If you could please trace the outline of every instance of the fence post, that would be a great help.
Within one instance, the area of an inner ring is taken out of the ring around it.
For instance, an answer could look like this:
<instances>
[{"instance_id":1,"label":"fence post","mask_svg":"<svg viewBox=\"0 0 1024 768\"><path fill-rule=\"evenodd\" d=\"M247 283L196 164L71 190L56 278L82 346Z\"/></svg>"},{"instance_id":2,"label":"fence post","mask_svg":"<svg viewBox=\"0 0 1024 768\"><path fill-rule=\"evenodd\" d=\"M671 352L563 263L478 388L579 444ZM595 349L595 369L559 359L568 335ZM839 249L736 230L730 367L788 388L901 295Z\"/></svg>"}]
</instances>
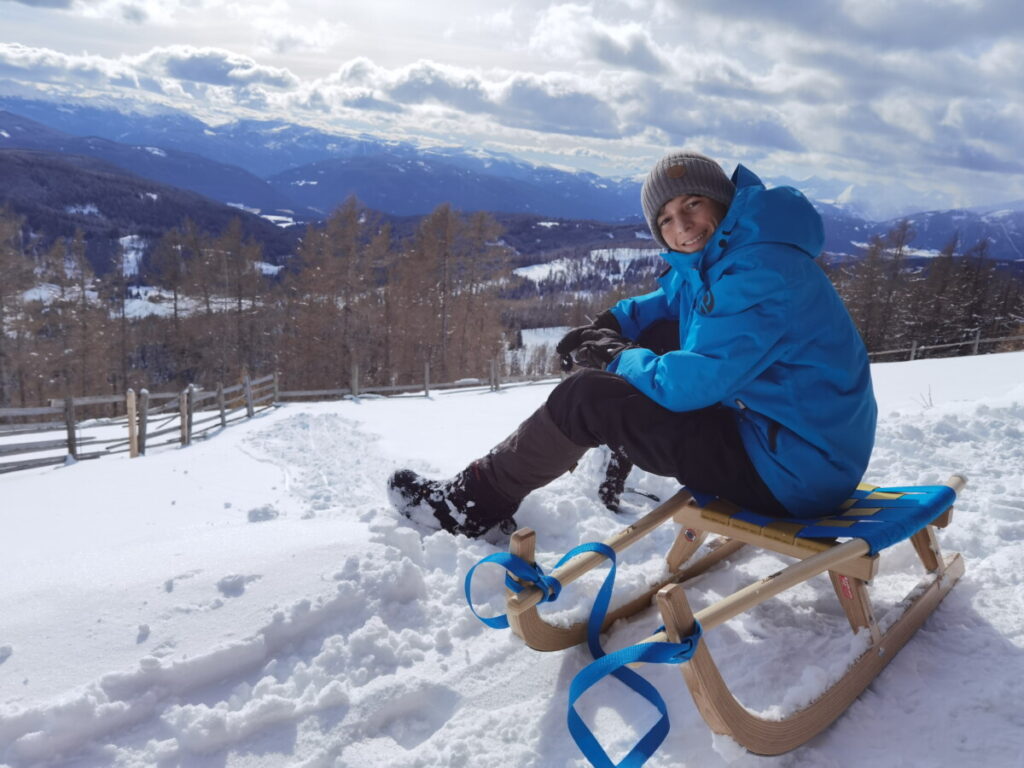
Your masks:
<instances>
[{"instance_id":1,"label":"fence post","mask_svg":"<svg viewBox=\"0 0 1024 768\"><path fill-rule=\"evenodd\" d=\"M65 417L67 432L67 439L68 453L72 458L77 459L77 443L75 429L75 414L73 397L69 394L65 399L64 403L65 407Z\"/></svg>"},{"instance_id":2,"label":"fence post","mask_svg":"<svg viewBox=\"0 0 1024 768\"><path fill-rule=\"evenodd\" d=\"M149 393L148 389L143 388L140 392L139 399L139 417L138 440L138 448L140 456L145 454L148 425Z\"/></svg>"},{"instance_id":3,"label":"fence post","mask_svg":"<svg viewBox=\"0 0 1024 768\"><path fill-rule=\"evenodd\" d=\"M350 383L350 392L353 397L359 397L359 369L358 362L353 361L351 366Z\"/></svg>"},{"instance_id":4,"label":"fence post","mask_svg":"<svg viewBox=\"0 0 1024 768\"><path fill-rule=\"evenodd\" d=\"M917 344L916 340L912 342L912 347L911 347L909 360L912 361L914 360L916 356Z\"/></svg>"},{"instance_id":5,"label":"fence post","mask_svg":"<svg viewBox=\"0 0 1024 768\"><path fill-rule=\"evenodd\" d=\"M426 361L424 365L424 387L425 397L429 398L430 392L430 366L429 361Z\"/></svg>"},{"instance_id":6,"label":"fence post","mask_svg":"<svg viewBox=\"0 0 1024 768\"><path fill-rule=\"evenodd\" d=\"M244 377L244 391L246 407L247 417L251 419L254 415L254 409L252 391L251 380L247 372Z\"/></svg>"},{"instance_id":7,"label":"fence post","mask_svg":"<svg viewBox=\"0 0 1024 768\"><path fill-rule=\"evenodd\" d=\"M221 427L225 429L227 425L226 416L226 405L225 401L224 388L222 383L218 381L217 388L217 401L219 409Z\"/></svg>"},{"instance_id":8,"label":"fence post","mask_svg":"<svg viewBox=\"0 0 1024 768\"><path fill-rule=\"evenodd\" d=\"M972 355L977 355L978 354L980 339L980 328L976 330L975 335L973 342L972 349Z\"/></svg>"},{"instance_id":9,"label":"fence post","mask_svg":"<svg viewBox=\"0 0 1024 768\"><path fill-rule=\"evenodd\" d=\"M183 447L188 446L190 441L190 436L188 412L188 395L189 389L187 386L179 395L180 434L180 442Z\"/></svg>"},{"instance_id":10,"label":"fence post","mask_svg":"<svg viewBox=\"0 0 1024 768\"><path fill-rule=\"evenodd\" d=\"M126 393L126 406L128 430L129 454L130 458L135 458L139 455L138 446L137 408L135 391L130 387Z\"/></svg>"},{"instance_id":11,"label":"fence post","mask_svg":"<svg viewBox=\"0 0 1024 768\"><path fill-rule=\"evenodd\" d=\"M491 391L498 391L500 388L498 373L497 360L493 357L490 364Z\"/></svg>"},{"instance_id":12,"label":"fence post","mask_svg":"<svg viewBox=\"0 0 1024 768\"><path fill-rule=\"evenodd\" d=\"M188 442L190 446L193 432L195 405L195 396L196 388L194 384L189 384L187 391L188 419Z\"/></svg>"},{"instance_id":13,"label":"fence post","mask_svg":"<svg viewBox=\"0 0 1024 768\"><path fill-rule=\"evenodd\" d=\"M277 404L280 400L280 394L279 373L276 371L274 371L273 376L273 402Z\"/></svg>"}]
</instances>

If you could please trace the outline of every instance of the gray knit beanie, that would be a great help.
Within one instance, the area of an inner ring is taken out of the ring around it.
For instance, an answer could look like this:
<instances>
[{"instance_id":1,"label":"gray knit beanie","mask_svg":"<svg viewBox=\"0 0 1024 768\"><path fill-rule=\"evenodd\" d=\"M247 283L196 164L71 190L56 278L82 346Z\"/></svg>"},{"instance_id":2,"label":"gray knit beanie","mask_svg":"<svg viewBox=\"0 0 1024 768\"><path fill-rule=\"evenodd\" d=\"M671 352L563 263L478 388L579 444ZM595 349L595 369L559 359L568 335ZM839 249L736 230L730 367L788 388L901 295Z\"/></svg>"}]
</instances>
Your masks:
<instances>
[{"instance_id":1,"label":"gray knit beanie","mask_svg":"<svg viewBox=\"0 0 1024 768\"><path fill-rule=\"evenodd\" d=\"M735 190L734 185L717 162L699 153L678 151L667 154L658 161L645 180L641 195L643 211L654 239L665 248L670 248L662 238L656 219L663 205L671 199L684 195L701 195L717 201L728 207L731 203Z\"/></svg>"}]
</instances>

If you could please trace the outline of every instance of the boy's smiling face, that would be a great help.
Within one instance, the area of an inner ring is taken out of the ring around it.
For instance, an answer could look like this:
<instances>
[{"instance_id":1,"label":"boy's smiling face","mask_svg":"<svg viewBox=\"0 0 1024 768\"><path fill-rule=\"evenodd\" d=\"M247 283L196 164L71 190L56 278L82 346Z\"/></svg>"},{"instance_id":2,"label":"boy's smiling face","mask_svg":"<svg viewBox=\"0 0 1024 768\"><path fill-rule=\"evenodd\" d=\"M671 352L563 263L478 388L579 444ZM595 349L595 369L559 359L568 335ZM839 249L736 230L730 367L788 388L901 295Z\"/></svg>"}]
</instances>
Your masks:
<instances>
[{"instance_id":1,"label":"boy's smiling face","mask_svg":"<svg viewBox=\"0 0 1024 768\"><path fill-rule=\"evenodd\" d=\"M661 209L657 217L657 222L661 236L671 249L683 253L694 253L703 249L726 212L727 207L719 202L700 195L682 195L668 201Z\"/></svg>"}]
</instances>

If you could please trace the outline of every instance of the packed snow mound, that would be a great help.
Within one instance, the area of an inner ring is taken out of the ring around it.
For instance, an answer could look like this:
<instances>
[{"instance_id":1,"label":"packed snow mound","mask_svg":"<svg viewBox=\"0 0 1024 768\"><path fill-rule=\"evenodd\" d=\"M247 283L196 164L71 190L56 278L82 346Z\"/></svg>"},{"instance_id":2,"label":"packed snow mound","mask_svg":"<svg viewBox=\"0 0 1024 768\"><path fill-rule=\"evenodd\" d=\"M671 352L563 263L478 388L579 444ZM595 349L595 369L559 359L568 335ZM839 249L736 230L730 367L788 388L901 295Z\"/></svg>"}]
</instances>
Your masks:
<instances>
[{"instance_id":1,"label":"packed snow mound","mask_svg":"<svg viewBox=\"0 0 1024 768\"><path fill-rule=\"evenodd\" d=\"M534 653L508 632L490 630L472 616L462 595L465 573L495 546L418 529L389 508L385 480L401 465L437 477L453 473L498 441L543 402L555 382L507 389L282 407L187 448L0 476L3 622L0 626L0 766L227 766L585 766L564 725L568 684L590 658L581 647L554 654ZM785 758L758 758L711 734L696 713L676 668L644 669L667 700L673 731L649 766L897 766L902 764L1016 766L1024 749L1018 703L1024 696L1024 422L1023 353L874 366L882 416L868 480L877 484L940 482L957 470L971 478L950 527L940 534L945 549L964 553L968 573L912 641L833 728ZM824 576L727 623L707 639L736 695L752 710L780 716L813 700L865 646L865 637L853 636ZM608 456L601 448L587 453L576 470L526 498L516 519L538 531L539 561L547 567L579 542L601 539L649 510L651 503L634 493L620 516L603 509L595 492ZM577 708L617 760L653 722L656 713L613 680L583 697ZM687 589L696 609L786 564L775 555L743 551ZM616 602L658 578L673 530L671 524L628 551L617 582ZM874 584L879 619L920 577L911 546L897 545ZM557 623L583 619L605 572L599 568L543 610ZM479 568L473 597L484 616L502 611L502 572ZM614 649L643 638L661 622L651 609L612 628L604 647ZM634 470L627 484L666 498L676 489L673 481Z\"/></svg>"}]
</instances>

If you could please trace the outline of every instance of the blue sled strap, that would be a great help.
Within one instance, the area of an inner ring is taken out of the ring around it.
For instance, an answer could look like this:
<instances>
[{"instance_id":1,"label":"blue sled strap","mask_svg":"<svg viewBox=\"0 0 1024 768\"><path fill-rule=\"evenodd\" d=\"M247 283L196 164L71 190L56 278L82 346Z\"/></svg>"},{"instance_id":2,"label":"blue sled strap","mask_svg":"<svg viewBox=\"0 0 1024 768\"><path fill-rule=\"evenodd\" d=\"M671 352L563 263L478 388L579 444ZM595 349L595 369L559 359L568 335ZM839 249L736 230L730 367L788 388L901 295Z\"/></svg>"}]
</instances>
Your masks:
<instances>
[{"instance_id":1,"label":"blue sled strap","mask_svg":"<svg viewBox=\"0 0 1024 768\"><path fill-rule=\"evenodd\" d=\"M652 642L636 644L598 658L578 673L571 683L568 704L568 728L575 742L588 761L596 768L639 768L650 758L667 736L670 727L666 704L658 691L651 683L625 665L636 662L679 664L688 661L696 651L702 632L700 624L695 622L695 632L678 643L666 642ZM658 720L619 763L613 763L601 745L575 709L575 703L585 692L609 675L614 676L649 702L661 714Z\"/></svg>"},{"instance_id":2,"label":"blue sled strap","mask_svg":"<svg viewBox=\"0 0 1024 768\"><path fill-rule=\"evenodd\" d=\"M689 660L696 650L702 631L698 622L693 634L677 643L667 642L648 642L628 647L607 655L600 644L600 632L609 608L616 574L616 555L611 547L603 543L593 542L579 545L564 555L555 567L557 569L574 557L587 552L596 552L608 558L611 566L597 595L588 621L587 644L595 661L579 672L570 686L567 720L570 733L587 760L599 768L616 768L593 734L576 711L574 702L588 690L609 675L615 677L648 701L659 711L661 717L618 765L622 768L637 768L645 763L670 732L666 703L654 686L626 665L637 662L678 664ZM478 619L491 628L509 628L508 616L484 617L478 613L472 603L471 592L472 577L477 567L488 562L506 568L506 586L518 593L527 586L536 586L542 591L544 603L555 600L561 592L561 584L538 566L510 553L496 553L480 560L467 574L464 586L467 602Z\"/></svg>"},{"instance_id":3,"label":"blue sled strap","mask_svg":"<svg viewBox=\"0 0 1024 768\"><path fill-rule=\"evenodd\" d=\"M539 565L529 563L516 555L504 551L483 558L468 571L464 584L466 601L474 615L487 626L498 629L510 628L509 622L506 614L494 617L485 617L480 615L474 606L471 595L472 576L478 567L488 562L504 567L507 571L505 580L506 586L516 592L522 591L524 584L538 587L543 594L542 602L554 601L560 593L561 585L558 580L546 575Z\"/></svg>"},{"instance_id":4,"label":"blue sled strap","mask_svg":"<svg viewBox=\"0 0 1024 768\"><path fill-rule=\"evenodd\" d=\"M555 578L546 574L539 565L529 563L518 556L507 552L494 553L482 559L470 569L465 578L464 589L467 602L473 613L481 622L493 628L503 629L510 627L507 615L492 617L481 616L474 607L471 595L472 576L478 567L488 562L504 567L506 571L505 583L508 588L517 593L529 586L537 587L543 593L542 602L554 602L561 592L562 584ZM567 552L555 566L555 570L577 555L587 552L597 552L609 558L611 562L611 568L596 598L600 601L603 594L606 607L610 598L615 576L615 553L609 546L597 542L582 544ZM601 620L597 623L596 634L593 628L593 612L588 625L588 641L592 650L603 621L604 612L601 613Z\"/></svg>"}]
</instances>

